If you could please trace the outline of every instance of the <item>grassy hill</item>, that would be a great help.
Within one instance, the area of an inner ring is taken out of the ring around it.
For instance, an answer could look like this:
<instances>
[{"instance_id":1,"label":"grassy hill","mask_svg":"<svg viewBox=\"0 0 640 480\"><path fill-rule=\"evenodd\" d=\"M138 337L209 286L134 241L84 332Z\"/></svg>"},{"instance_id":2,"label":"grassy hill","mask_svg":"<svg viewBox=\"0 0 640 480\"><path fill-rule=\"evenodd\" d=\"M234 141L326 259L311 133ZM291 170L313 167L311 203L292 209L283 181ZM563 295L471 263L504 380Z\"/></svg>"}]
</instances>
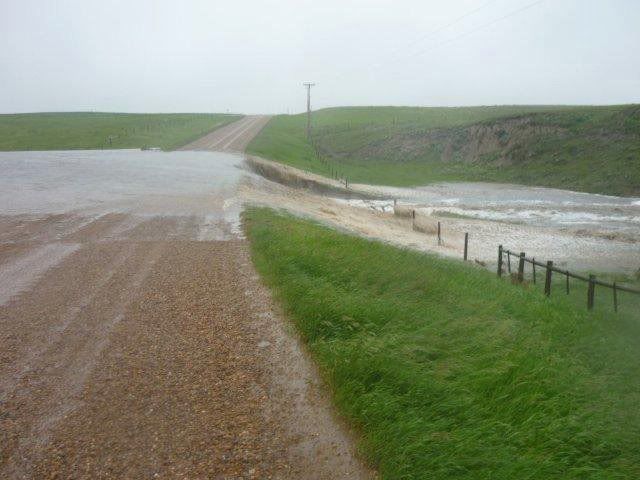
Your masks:
<instances>
[{"instance_id":1,"label":"grassy hill","mask_svg":"<svg viewBox=\"0 0 640 480\"><path fill-rule=\"evenodd\" d=\"M305 130L305 115L275 116L249 147L250 153L326 175L334 168L353 182L407 186L419 185L439 181L496 181L555 187L606 194L627 195L640 195L640 105L598 107L524 106L438 108L378 107L351 107L327 109L313 112L313 142L307 140Z\"/></svg>"},{"instance_id":2,"label":"grassy hill","mask_svg":"<svg viewBox=\"0 0 640 480\"><path fill-rule=\"evenodd\" d=\"M141 148L145 146L158 147L167 150L174 149L198 138L204 134L240 118L240 115L211 114L135 114L113 113L33 113L31 114L0 114L0 151L25 150L47 150Z\"/></svg>"},{"instance_id":3,"label":"grassy hill","mask_svg":"<svg viewBox=\"0 0 640 480\"><path fill-rule=\"evenodd\" d=\"M539 291L516 286L486 270L465 264L346 235L310 222L260 208L245 212L245 229L251 244L255 265L303 336L330 386L338 409L360 432L362 449L384 479L640 479L640 348L639 298L624 297L625 313L614 314L597 293L601 309L588 314L582 295L577 305L564 293L547 299Z\"/></svg>"}]
</instances>

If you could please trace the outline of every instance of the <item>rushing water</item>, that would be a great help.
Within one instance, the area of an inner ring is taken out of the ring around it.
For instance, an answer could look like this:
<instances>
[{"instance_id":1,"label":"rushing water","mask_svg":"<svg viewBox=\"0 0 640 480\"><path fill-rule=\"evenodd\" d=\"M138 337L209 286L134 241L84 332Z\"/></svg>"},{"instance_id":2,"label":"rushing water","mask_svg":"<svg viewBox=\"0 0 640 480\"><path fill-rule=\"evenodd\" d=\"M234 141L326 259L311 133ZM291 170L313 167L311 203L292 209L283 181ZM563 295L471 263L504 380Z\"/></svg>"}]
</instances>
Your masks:
<instances>
[{"instance_id":1,"label":"rushing water","mask_svg":"<svg viewBox=\"0 0 640 480\"><path fill-rule=\"evenodd\" d=\"M627 238L640 240L640 198L618 197L547 188L503 184L462 182L460 183L445 183L415 188L380 188L381 193L402 203L415 205L426 213L450 214L488 220L522 223L542 227L551 227L589 232L609 233L616 236L621 235ZM376 208L387 209L393 204L389 201L373 201L372 206Z\"/></svg>"}]
</instances>

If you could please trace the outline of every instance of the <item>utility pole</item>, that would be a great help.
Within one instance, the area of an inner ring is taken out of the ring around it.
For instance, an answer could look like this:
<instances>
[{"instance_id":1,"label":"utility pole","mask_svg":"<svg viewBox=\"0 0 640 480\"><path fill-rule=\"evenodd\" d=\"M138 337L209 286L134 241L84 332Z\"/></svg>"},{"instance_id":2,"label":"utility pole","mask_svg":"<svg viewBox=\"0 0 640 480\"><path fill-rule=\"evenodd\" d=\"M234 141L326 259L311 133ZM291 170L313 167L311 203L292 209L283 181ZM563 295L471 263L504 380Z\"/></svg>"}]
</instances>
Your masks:
<instances>
[{"instance_id":1,"label":"utility pole","mask_svg":"<svg viewBox=\"0 0 640 480\"><path fill-rule=\"evenodd\" d=\"M307 88L307 136L310 141L311 138L311 108L310 95L311 87L315 86L315 83L306 82L302 84Z\"/></svg>"}]
</instances>

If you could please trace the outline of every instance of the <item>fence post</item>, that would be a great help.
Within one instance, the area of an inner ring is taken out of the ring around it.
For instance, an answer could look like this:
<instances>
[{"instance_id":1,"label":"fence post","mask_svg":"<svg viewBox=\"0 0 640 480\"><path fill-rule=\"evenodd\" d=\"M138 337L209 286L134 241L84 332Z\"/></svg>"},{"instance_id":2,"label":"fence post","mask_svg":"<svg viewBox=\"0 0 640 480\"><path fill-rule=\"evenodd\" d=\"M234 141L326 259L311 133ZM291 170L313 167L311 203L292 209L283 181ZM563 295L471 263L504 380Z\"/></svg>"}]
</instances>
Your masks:
<instances>
[{"instance_id":1,"label":"fence post","mask_svg":"<svg viewBox=\"0 0 640 480\"><path fill-rule=\"evenodd\" d=\"M536 283L536 268L535 259L533 256L532 261L532 266L533 282L534 286Z\"/></svg>"},{"instance_id":2,"label":"fence post","mask_svg":"<svg viewBox=\"0 0 640 480\"><path fill-rule=\"evenodd\" d=\"M509 250L506 251L507 255L507 268L509 275L511 272L511 265L510 258L511 254Z\"/></svg>"},{"instance_id":3,"label":"fence post","mask_svg":"<svg viewBox=\"0 0 640 480\"><path fill-rule=\"evenodd\" d=\"M464 250L464 261L467 261L468 257L468 244L469 234L467 233L465 233Z\"/></svg>"},{"instance_id":4,"label":"fence post","mask_svg":"<svg viewBox=\"0 0 640 480\"><path fill-rule=\"evenodd\" d=\"M617 285L615 281L613 283L613 296L614 306L614 310L617 314L618 310L617 291Z\"/></svg>"},{"instance_id":5,"label":"fence post","mask_svg":"<svg viewBox=\"0 0 640 480\"><path fill-rule=\"evenodd\" d=\"M522 283L524 279L524 275L525 257L525 252L521 252L519 258L518 272L517 279L519 283Z\"/></svg>"},{"instance_id":6,"label":"fence post","mask_svg":"<svg viewBox=\"0 0 640 480\"><path fill-rule=\"evenodd\" d=\"M442 245L441 244L441 223L442 222L438 221L437 228L438 246Z\"/></svg>"},{"instance_id":7,"label":"fence post","mask_svg":"<svg viewBox=\"0 0 640 480\"><path fill-rule=\"evenodd\" d=\"M415 209L412 209L412 230L415 230L415 217L416 219Z\"/></svg>"},{"instance_id":8,"label":"fence post","mask_svg":"<svg viewBox=\"0 0 640 480\"><path fill-rule=\"evenodd\" d=\"M546 268L545 287L545 294L546 296L550 296L551 292L551 283L552 275L553 261L548 261L547 264Z\"/></svg>"},{"instance_id":9,"label":"fence post","mask_svg":"<svg viewBox=\"0 0 640 480\"><path fill-rule=\"evenodd\" d=\"M566 276L566 293L568 296L570 292L569 281L569 272L567 269Z\"/></svg>"},{"instance_id":10,"label":"fence post","mask_svg":"<svg viewBox=\"0 0 640 480\"><path fill-rule=\"evenodd\" d=\"M499 244L498 251L498 260L497 273L498 277L501 277L502 275L503 254L503 246Z\"/></svg>"},{"instance_id":11,"label":"fence post","mask_svg":"<svg viewBox=\"0 0 640 480\"><path fill-rule=\"evenodd\" d=\"M592 310L594 306L595 281L595 276L593 275L589 275L588 294L587 302L587 306L588 310Z\"/></svg>"}]
</instances>

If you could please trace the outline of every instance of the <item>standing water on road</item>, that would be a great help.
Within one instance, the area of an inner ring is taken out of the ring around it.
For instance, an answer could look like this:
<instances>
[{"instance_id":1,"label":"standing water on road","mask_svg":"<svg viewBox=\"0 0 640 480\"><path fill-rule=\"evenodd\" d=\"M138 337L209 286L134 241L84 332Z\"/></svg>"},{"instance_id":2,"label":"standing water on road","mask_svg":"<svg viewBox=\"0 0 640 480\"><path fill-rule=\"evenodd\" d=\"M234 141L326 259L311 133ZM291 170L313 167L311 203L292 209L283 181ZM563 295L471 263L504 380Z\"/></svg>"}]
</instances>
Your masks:
<instances>
[{"instance_id":1,"label":"standing water on road","mask_svg":"<svg viewBox=\"0 0 640 480\"><path fill-rule=\"evenodd\" d=\"M224 200L232 197L243 172L239 168L243 157L234 154L210 152L158 152L134 150L89 151L0 152L0 214L24 214L63 213L80 209L105 209L117 208L137 210L144 206L163 205L170 209L179 207L180 203L174 201L182 196L193 195L216 195Z\"/></svg>"}]
</instances>

